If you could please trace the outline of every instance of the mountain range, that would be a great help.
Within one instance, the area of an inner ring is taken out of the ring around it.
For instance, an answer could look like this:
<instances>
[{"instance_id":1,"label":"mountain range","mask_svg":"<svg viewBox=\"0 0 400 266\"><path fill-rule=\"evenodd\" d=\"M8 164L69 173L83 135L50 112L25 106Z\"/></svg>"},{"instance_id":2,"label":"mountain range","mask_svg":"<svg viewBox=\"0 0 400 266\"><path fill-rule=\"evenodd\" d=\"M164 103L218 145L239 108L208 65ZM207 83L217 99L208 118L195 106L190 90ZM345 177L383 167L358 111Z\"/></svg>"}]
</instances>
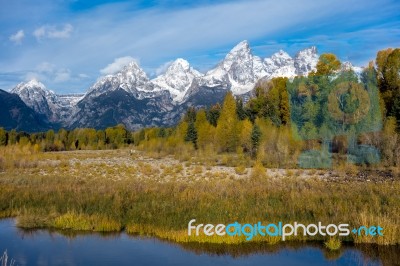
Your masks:
<instances>
[{"instance_id":1,"label":"mountain range","mask_svg":"<svg viewBox=\"0 0 400 266\"><path fill-rule=\"evenodd\" d=\"M151 79L136 62L131 62L118 72L114 74L101 77L83 95L59 95L48 89L41 82L34 80L19 84L9 92L17 96L39 117L43 119L42 125L48 125L69 128L84 127L103 128L121 123L131 130L152 126L170 126L177 123L189 106L200 107L209 106L222 101L226 93L231 90L234 95L246 96L252 91L258 80L276 77L292 77L302 75L306 75L316 67L318 56L316 47L311 47L300 51L293 57L281 50L277 52L268 58L261 58L254 55L247 41L242 41L234 47L216 67L204 73L199 72L191 66L185 59L179 58L172 62L163 74ZM36 130L36 127L31 129L24 130Z\"/></svg>"}]
</instances>

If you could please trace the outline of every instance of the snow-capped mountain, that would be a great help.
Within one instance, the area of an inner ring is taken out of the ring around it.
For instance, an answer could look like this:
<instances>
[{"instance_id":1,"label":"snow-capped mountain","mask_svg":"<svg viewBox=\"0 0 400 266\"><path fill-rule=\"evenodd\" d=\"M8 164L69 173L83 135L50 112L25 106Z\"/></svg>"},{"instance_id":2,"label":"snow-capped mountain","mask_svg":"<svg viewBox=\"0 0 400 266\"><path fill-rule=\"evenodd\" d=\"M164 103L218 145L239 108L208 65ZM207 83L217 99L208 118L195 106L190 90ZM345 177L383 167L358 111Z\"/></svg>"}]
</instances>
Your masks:
<instances>
[{"instance_id":1,"label":"snow-capped mountain","mask_svg":"<svg viewBox=\"0 0 400 266\"><path fill-rule=\"evenodd\" d=\"M253 55L247 41L242 41L232 49L220 63L213 69L207 72L204 77L201 78L198 83L200 86L213 87L220 87L231 90L235 94L242 94L251 90L258 79L266 75L265 67L261 59L257 56Z\"/></svg>"},{"instance_id":2,"label":"snow-capped mountain","mask_svg":"<svg viewBox=\"0 0 400 266\"><path fill-rule=\"evenodd\" d=\"M57 112L59 108L59 100L57 96L53 91L49 90L40 82L34 79L26 83L20 83L9 92L16 94L23 100L26 105L30 107L38 113L46 116L49 121L55 121L59 119Z\"/></svg>"},{"instance_id":3,"label":"snow-capped mountain","mask_svg":"<svg viewBox=\"0 0 400 266\"><path fill-rule=\"evenodd\" d=\"M311 71L315 70L319 57L317 53L317 50L315 46L312 46L312 47L305 49L302 50L297 53L294 59L294 66L296 70L296 75L299 76L304 76L308 75Z\"/></svg>"},{"instance_id":4,"label":"snow-capped mountain","mask_svg":"<svg viewBox=\"0 0 400 266\"><path fill-rule=\"evenodd\" d=\"M52 125L43 119L43 115L40 115L31 108L26 105L21 99L18 95L4 91L0 89L0 126L7 130L16 129L17 131L36 132L44 131L50 128Z\"/></svg>"},{"instance_id":5,"label":"snow-capped mountain","mask_svg":"<svg viewBox=\"0 0 400 266\"><path fill-rule=\"evenodd\" d=\"M266 69L267 75L263 77L268 79L276 77L292 77L296 75L296 69L294 65L294 61L290 56L289 54L282 50L280 50L272 55L270 58L266 58L265 57L264 62Z\"/></svg>"},{"instance_id":6,"label":"snow-capped mountain","mask_svg":"<svg viewBox=\"0 0 400 266\"><path fill-rule=\"evenodd\" d=\"M122 89L129 93L137 95L138 97L145 96L137 92L150 92L154 89L151 83L150 83L146 73L139 66L137 62L132 62L127 65L120 71L112 75L108 75L100 78L95 84L91 86L85 96L85 98L90 97L90 98L97 97L105 93L119 89Z\"/></svg>"},{"instance_id":7,"label":"snow-capped mountain","mask_svg":"<svg viewBox=\"0 0 400 266\"><path fill-rule=\"evenodd\" d=\"M236 95L244 94L252 90L257 81L262 78L267 79L275 77L293 77L299 75L306 75L311 71L315 69L318 59L316 47L307 48L297 53L294 59L288 54L282 50L278 51L269 58L262 59L258 56L254 56L247 41L243 41L235 46L217 66L217 67L207 72L198 82L200 86L213 87L219 87L229 89Z\"/></svg>"},{"instance_id":8,"label":"snow-capped mountain","mask_svg":"<svg viewBox=\"0 0 400 266\"><path fill-rule=\"evenodd\" d=\"M202 107L211 105L222 101L227 91L231 91L236 95L249 96L259 80L265 81L275 77L292 77L300 75L306 75L315 69L318 61L317 47L311 47L300 51L293 57L281 50L264 59L254 55L247 41L242 41L233 48L216 67L203 74L193 68L186 60L179 58L169 65L165 72L151 80L137 62L131 62L121 70L114 74L101 77L90 87L85 95L58 95L47 89L43 84L36 80L19 84L10 92L18 94L25 104L46 117L48 121L55 122L66 128L85 127L103 128L120 123L124 124L130 129L137 129L148 126L170 126L177 122L189 106ZM353 69L358 75L363 70L345 61L342 65L342 70Z\"/></svg>"},{"instance_id":9,"label":"snow-capped mountain","mask_svg":"<svg viewBox=\"0 0 400 266\"><path fill-rule=\"evenodd\" d=\"M165 90L169 91L172 97L175 102L181 102L189 88L192 84L194 79L203 76L203 74L191 67L189 63L185 60L181 58L178 58L168 67L165 73L151 80L151 82L156 90Z\"/></svg>"},{"instance_id":10,"label":"snow-capped mountain","mask_svg":"<svg viewBox=\"0 0 400 266\"><path fill-rule=\"evenodd\" d=\"M359 77L360 77L362 72L364 69L364 68L356 66L353 66L351 62L347 61L343 62L342 61L341 67L341 71L347 71L351 70L354 71L355 74Z\"/></svg>"},{"instance_id":11,"label":"snow-capped mountain","mask_svg":"<svg viewBox=\"0 0 400 266\"><path fill-rule=\"evenodd\" d=\"M71 113L71 111L75 103L81 99L83 95L70 95L67 97L61 97L56 94L52 91L46 88L44 84L35 79L33 79L28 82L19 84L9 92L17 95L21 98L24 103L38 113L45 116L48 121L53 122L57 122L64 121Z\"/></svg>"}]
</instances>

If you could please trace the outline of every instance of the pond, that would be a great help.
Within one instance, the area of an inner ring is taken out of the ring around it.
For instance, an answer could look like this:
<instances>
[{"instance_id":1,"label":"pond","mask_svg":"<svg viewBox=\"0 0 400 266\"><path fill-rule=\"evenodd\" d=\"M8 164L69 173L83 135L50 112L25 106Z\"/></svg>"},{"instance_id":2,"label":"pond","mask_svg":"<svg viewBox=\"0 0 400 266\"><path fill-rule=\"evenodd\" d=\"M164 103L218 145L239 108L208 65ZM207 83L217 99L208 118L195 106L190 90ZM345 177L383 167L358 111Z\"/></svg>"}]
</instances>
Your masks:
<instances>
[{"instance_id":1,"label":"pond","mask_svg":"<svg viewBox=\"0 0 400 266\"><path fill-rule=\"evenodd\" d=\"M32 230L28 231L17 228L13 219L2 219L0 223L0 252L7 250L8 257L16 261L15 265L164 265L297 265L400 265L400 246L394 246L387 247L367 245L345 246L338 252L331 252L322 247L322 243L287 243L279 245L272 245L251 243L239 246L194 244L184 245L163 241L153 238L147 238L130 236L124 233L112 234L79 234L72 232L60 232L48 230Z\"/></svg>"}]
</instances>

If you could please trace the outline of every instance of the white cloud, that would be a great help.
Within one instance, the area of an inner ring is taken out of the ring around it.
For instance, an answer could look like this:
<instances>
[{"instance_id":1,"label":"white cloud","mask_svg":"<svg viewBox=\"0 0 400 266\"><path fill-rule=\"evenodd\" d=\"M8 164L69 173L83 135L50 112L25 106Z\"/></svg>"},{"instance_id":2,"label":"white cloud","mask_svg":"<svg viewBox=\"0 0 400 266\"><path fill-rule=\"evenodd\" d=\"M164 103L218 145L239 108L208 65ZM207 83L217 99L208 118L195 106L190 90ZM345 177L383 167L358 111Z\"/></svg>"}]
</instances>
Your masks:
<instances>
[{"instance_id":1,"label":"white cloud","mask_svg":"<svg viewBox=\"0 0 400 266\"><path fill-rule=\"evenodd\" d=\"M73 79L79 75L72 75L70 82L55 84L56 89L66 90L87 88L95 81L98 69L102 69L102 73L113 72L120 67L113 69L106 64L113 62L115 58L125 55L140 57L144 69L152 71L162 71L161 64L174 58L184 57L201 70L208 70L204 66L213 66L237 43L245 39L249 40L252 47L266 43L268 47L257 47L255 54L263 57L268 56L280 48L289 48L289 52L308 46L308 43L294 43L294 38L308 38L321 34L328 34L332 39L330 46L326 46L324 41L312 40L312 44L316 44L321 52L330 51L348 56L359 50L363 58L374 58L380 48L398 45L400 34L388 30L392 28L399 29L399 24L393 26L385 22L382 27L380 39L353 29L375 28L375 22L365 23L378 17L383 19L387 17L396 17L400 1L389 0L373 1L351 0L328 0L324 1L304 0L300 4L295 0L274 1L262 0L242 0L193 6L189 5L181 8L160 8L156 6L140 10L128 2L111 3L73 13L68 9L62 12L54 12L61 9L52 6L58 1L47 1L38 9L35 1L27 1L23 10L11 0L10 6L16 5L14 10L0 10L0 22L8 22L4 18L25 21L26 28L37 25L34 36L39 40L64 36L72 36L60 42L49 42L44 45L30 45L20 49L12 49L5 47L0 53L0 72L12 71L18 73L34 69L38 62L49 61L64 68L72 69L72 73L87 73L91 77L86 79ZM47 21L57 21L62 24L67 17L70 27L63 24L42 25L39 21L43 21L44 15ZM344 32L351 32L354 36L339 36ZM277 40L277 44L267 43L269 40ZM347 43L335 43L339 40L348 40ZM359 45L351 44L356 37Z\"/></svg>"},{"instance_id":2,"label":"white cloud","mask_svg":"<svg viewBox=\"0 0 400 266\"><path fill-rule=\"evenodd\" d=\"M89 75L82 73L77 76L82 79L86 79L90 77Z\"/></svg>"},{"instance_id":3,"label":"white cloud","mask_svg":"<svg viewBox=\"0 0 400 266\"><path fill-rule=\"evenodd\" d=\"M68 69L60 69L55 73L54 82L58 83L68 81L71 79L71 71Z\"/></svg>"},{"instance_id":4,"label":"white cloud","mask_svg":"<svg viewBox=\"0 0 400 266\"><path fill-rule=\"evenodd\" d=\"M35 39L40 40L44 38L54 39L58 39L69 38L73 31L73 26L70 24L65 24L64 26L60 28L55 26L56 25L45 25L35 29L32 34L37 38Z\"/></svg>"},{"instance_id":5,"label":"white cloud","mask_svg":"<svg viewBox=\"0 0 400 266\"><path fill-rule=\"evenodd\" d=\"M32 79L36 79L42 82L49 83L53 82L56 83L60 83L68 81L70 81L73 79L72 74L70 69L66 68L59 68L54 64L47 62L43 62L39 64L38 64L33 71L28 71L24 77L24 79L28 81ZM78 77L81 78L80 74Z\"/></svg>"},{"instance_id":6,"label":"white cloud","mask_svg":"<svg viewBox=\"0 0 400 266\"><path fill-rule=\"evenodd\" d=\"M172 60L170 61L169 61L165 63L160 66L155 70L155 74L158 75L165 73L168 68L173 62L173 60Z\"/></svg>"},{"instance_id":7,"label":"white cloud","mask_svg":"<svg viewBox=\"0 0 400 266\"><path fill-rule=\"evenodd\" d=\"M129 63L133 61L138 63L138 60L130 56L126 56L124 57L116 58L113 63L112 63L108 65L104 68L100 70L100 73L104 75L113 74L119 71L125 66L129 64Z\"/></svg>"},{"instance_id":8,"label":"white cloud","mask_svg":"<svg viewBox=\"0 0 400 266\"><path fill-rule=\"evenodd\" d=\"M41 81L45 81L46 79L47 78L39 73L35 72L29 72L25 74L24 79L25 81L29 81L33 79L35 79Z\"/></svg>"},{"instance_id":9,"label":"white cloud","mask_svg":"<svg viewBox=\"0 0 400 266\"><path fill-rule=\"evenodd\" d=\"M42 26L42 27L35 29L35 32L34 30L33 34L38 40L45 36L46 35L46 31L45 26Z\"/></svg>"},{"instance_id":10,"label":"white cloud","mask_svg":"<svg viewBox=\"0 0 400 266\"><path fill-rule=\"evenodd\" d=\"M38 72L47 73L51 74L52 73L55 71L55 65L48 62L43 62L39 64L36 68L36 69Z\"/></svg>"},{"instance_id":11,"label":"white cloud","mask_svg":"<svg viewBox=\"0 0 400 266\"><path fill-rule=\"evenodd\" d=\"M19 31L9 37L10 41L14 42L16 44L21 44L23 39L25 36L24 32L23 30L19 30Z\"/></svg>"}]
</instances>

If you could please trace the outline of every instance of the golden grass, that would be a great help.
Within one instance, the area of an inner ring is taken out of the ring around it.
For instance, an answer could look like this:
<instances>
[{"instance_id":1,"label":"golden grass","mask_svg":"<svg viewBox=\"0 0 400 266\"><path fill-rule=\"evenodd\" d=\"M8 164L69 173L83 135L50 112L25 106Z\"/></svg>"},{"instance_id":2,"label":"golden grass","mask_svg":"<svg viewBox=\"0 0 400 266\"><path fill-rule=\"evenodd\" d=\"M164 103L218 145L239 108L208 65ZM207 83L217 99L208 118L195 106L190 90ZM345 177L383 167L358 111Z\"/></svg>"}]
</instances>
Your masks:
<instances>
[{"instance_id":1,"label":"golden grass","mask_svg":"<svg viewBox=\"0 0 400 266\"><path fill-rule=\"evenodd\" d=\"M324 223L348 223L353 227L378 225L384 228L384 237L363 236L354 238L350 237L339 240L384 245L400 244L400 181L364 182L331 178L297 178L296 169L290 178L269 178L266 170L259 161L249 170L249 177L240 174L243 169L243 163L235 168L220 166L193 164L186 166L170 157L156 160L152 160L141 153L132 158L126 150L98 151L82 151L55 153L36 153L32 151L8 147L0 149L2 168L0 172L0 217L17 217L18 226L27 228L48 227L71 230L108 231L119 231L125 229L130 233L154 235L158 237L180 242L240 243L243 239L201 236L189 239L186 234L187 223L192 219L211 224L238 222L249 223L260 221L283 222L291 223L297 221L305 224L320 221ZM255 238L251 241L265 241L273 243L278 239ZM333 241L321 238L317 240Z\"/></svg>"},{"instance_id":2,"label":"golden grass","mask_svg":"<svg viewBox=\"0 0 400 266\"><path fill-rule=\"evenodd\" d=\"M328 247L328 249L333 251L338 250L341 248L341 240L337 238L329 238L324 244L327 249Z\"/></svg>"}]
</instances>

